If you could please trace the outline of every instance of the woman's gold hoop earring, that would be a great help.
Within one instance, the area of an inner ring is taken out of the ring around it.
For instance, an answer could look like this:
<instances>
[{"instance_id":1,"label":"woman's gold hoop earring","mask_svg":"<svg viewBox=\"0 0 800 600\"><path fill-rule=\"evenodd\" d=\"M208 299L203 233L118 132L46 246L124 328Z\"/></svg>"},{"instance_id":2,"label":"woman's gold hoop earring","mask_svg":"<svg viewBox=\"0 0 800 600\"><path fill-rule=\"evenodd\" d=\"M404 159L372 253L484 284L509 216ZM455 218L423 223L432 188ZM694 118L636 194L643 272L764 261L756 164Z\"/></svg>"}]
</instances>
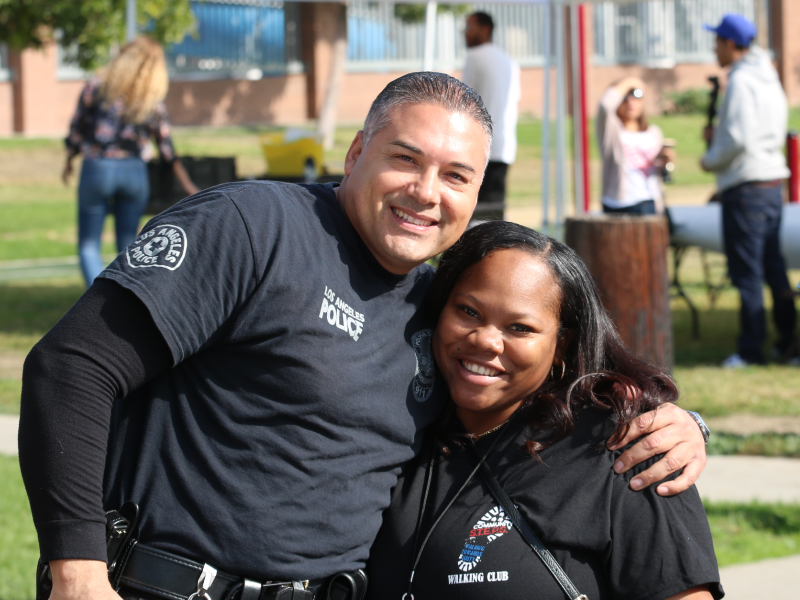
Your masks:
<instances>
[{"instance_id":1,"label":"woman's gold hoop earring","mask_svg":"<svg viewBox=\"0 0 800 600\"><path fill-rule=\"evenodd\" d=\"M565 362L562 362L562 368L561 375L560 379L556 380L555 378L554 371L554 366L556 365L551 366L551 379L554 381L560 381L564 379L565 373Z\"/></svg>"}]
</instances>

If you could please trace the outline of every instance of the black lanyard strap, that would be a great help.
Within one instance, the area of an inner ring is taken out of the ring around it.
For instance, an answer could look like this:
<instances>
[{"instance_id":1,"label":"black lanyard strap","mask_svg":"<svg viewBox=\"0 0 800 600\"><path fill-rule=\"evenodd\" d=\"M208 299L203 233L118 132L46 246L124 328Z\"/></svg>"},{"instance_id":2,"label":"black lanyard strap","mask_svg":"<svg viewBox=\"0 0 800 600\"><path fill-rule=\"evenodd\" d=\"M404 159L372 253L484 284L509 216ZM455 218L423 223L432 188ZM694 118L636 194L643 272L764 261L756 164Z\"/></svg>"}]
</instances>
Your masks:
<instances>
[{"instance_id":1,"label":"black lanyard strap","mask_svg":"<svg viewBox=\"0 0 800 600\"><path fill-rule=\"evenodd\" d=\"M570 600L589 600L586 595L581 594L550 552L524 519L512 501L491 471L485 461L481 460L479 464L480 475L489 488L492 495L503 508L506 516L517 529L551 573Z\"/></svg>"},{"instance_id":2,"label":"black lanyard strap","mask_svg":"<svg viewBox=\"0 0 800 600\"><path fill-rule=\"evenodd\" d=\"M418 517L417 531L415 537L414 547L417 555L414 559L406 592L402 596L401 600L414 600L414 596L411 592L415 573L424 549L429 539L440 522L473 478L480 466L486 467L485 461L501 438L512 418L500 427L500 431L487 450L482 456L478 456L479 460L466 479L437 517L417 550L421 529L421 525L425 512L435 465L436 453L435 448L432 448L431 457L427 469L424 493ZM476 450L473 442L471 442L472 448Z\"/></svg>"}]
</instances>

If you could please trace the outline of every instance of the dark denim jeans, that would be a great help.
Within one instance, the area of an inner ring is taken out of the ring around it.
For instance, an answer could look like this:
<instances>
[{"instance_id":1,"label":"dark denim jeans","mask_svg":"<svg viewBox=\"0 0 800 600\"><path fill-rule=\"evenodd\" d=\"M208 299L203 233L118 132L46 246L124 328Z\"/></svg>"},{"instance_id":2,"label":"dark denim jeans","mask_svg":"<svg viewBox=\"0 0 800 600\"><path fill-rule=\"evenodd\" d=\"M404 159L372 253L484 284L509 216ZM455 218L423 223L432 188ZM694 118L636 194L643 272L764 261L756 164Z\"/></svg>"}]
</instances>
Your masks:
<instances>
[{"instance_id":1,"label":"dark denim jeans","mask_svg":"<svg viewBox=\"0 0 800 600\"><path fill-rule=\"evenodd\" d=\"M117 250L121 252L135 237L138 231L139 221L146 207L150 192L146 164L138 158L128 159L84 159L78 189L78 240L81 268L88 287L105 266L100 255L101 237L106 217L113 209L115 223Z\"/></svg>"},{"instance_id":2,"label":"dark denim jeans","mask_svg":"<svg viewBox=\"0 0 800 600\"><path fill-rule=\"evenodd\" d=\"M603 212L607 214L630 215L656 215L655 200L645 200L631 206L620 208L613 208L603 205Z\"/></svg>"},{"instance_id":3,"label":"dark denim jeans","mask_svg":"<svg viewBox=\"0 0 800 600\"><path fill-rule=\"evenodd\" d=\"M723 238L729 273L733 284L738 288L741 297L740 334L738 341L738 354L749 362L764 363L762 349L766 336L766 320L764 307L762 282L766 281L771 290L773 301L773 317L779 336L776 348L783 354L793 345L796 320L796 313L793 294L786 273L786 265L779 246L779 233L782 209L782 187L778 185L771 187L756 183L745 183L723 191L721 195L722 209Z\"/></svg>"}]
</instances>

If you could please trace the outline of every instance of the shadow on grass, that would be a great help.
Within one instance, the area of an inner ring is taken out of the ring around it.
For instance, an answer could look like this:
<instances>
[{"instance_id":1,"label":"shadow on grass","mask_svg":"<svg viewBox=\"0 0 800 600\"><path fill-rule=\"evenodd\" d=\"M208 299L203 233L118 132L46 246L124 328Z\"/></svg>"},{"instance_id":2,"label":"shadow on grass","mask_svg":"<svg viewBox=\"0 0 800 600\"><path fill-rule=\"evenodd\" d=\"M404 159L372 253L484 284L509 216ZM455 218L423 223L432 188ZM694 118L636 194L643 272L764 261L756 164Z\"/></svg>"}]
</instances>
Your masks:
<instances>
[{"instance_id":1,"label":"shadow on grass","mask_svg":"<svg viewBox=\"0 0 800 600\"><path fill-rule=\"evenodd\" d=\"M780 557L795 554L800 550L800 505L771 505L756 503L747 504L717 503L704 502L705 510L711 530L718 561L721 567L735 564Z\"/></svg>"},{"instance_id":2,"label":"shadow on grass","mask_svg":"<svg viewBox=\"0 0 800 600\"><path fill-rule=\"evenodd\" d=\"M756 502L749 504L741 504L721 502L708 503L704 503L706 513L709 518L716 517L725 517L734 522L747 522L751 528L775 534L789 535L794 534L800 534L800 506L796 505L776 504L764 504Z\"/></svg>"},{"instance_id":3,"label":"shadow on grass","mask_svg":"<svg viewBox=\"0 0 800 600\"><path fill-rule=\"evenodd\" d=\"M34 576L39 553L37 540L30 509L21 478L18 459L10 456L0 456L0 479L4 484L0 486L0 575L0 600L34 600Z\"/></svg>"},{"instance_id":4,"label":"shadow on grass","mask_svg":"<svg viewBox=\"0 0 800 600\"><path fill-rule=\"evenodd\" d=\"M693 339L691 333L691 316L687 307L680 301L674 301L672 307L673 328L675 355L675 364L679 366L689 366L708 365L719 366L724 359L735 351L739 327L739 318L737 309L720 308L699 311L699 323L700 335L699 339Z\"/></svg>"},{"instance_id":5,"label":"shadow on grass","mask_svg":"<svg viewBox=\"0 0 800 600\"><path fill-rule=\"evenodd\" d=\"M62 317L85 291L82 284L72 282L59 285L48 282L25 284L0 285L0 334L11 336L29 336L42 337Z\"/></svg>"}]
</instances>

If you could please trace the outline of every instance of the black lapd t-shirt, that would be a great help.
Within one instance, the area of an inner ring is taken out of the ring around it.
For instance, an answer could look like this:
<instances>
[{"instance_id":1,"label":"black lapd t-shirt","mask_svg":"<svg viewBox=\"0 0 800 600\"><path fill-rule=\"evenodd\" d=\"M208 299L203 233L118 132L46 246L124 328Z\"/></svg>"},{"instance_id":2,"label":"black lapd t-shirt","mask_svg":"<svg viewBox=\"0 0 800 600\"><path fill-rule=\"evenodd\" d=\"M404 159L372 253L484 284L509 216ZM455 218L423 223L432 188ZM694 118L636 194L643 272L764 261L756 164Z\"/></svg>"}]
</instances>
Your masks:
<instances>
[{"instance_id":1,"label":"black lapd t-shirt","mask_svg":"<svg viewBox=\"0 0 800 600\"><path fill-rule=\"evenodd\" d=\"M502 436L487 462L500 484L582 594L593 600L660 600L706 583L716 599L722 596L715 555L705 514L695 487L669 499L657 496L654 485L638 493L627 488L634 473L616 476L611 468L620 452L608 452L602 446L611 431L607 413L587 408L577 416L575 433L541 452L542 464L519 449L526 439L544 440L543 432L524 432L522 423L511 422L512 430L490 434L476 441L478 452L484 453L497 435ZM477 473L437 526L422 553L411 591L416 600L519 600L562 600L566 597L551 574L509 520ZM413 561L415 540L431 445L401 475L369 559L370 600L400 599L407 590ZM427 534L435 518L465 480L477 461L471 449L454 446L449 459L436 458L427 509L422 516L418 546ZM638 473L655 459L637 468Z\"/></svg>"},{"instance_id":2,"label":"black lapd t-shirt","mask_svg":"<svg viewBox=\"0 0 800 600\"><path fill-rule=\"evenodd\" d=\"M363 566L402 465L420 449L420 430L438 414L442 387L435 375L430 348L431 327L419 310L433 272L425 265L404 276L391 275L377 263L344 215L331 186L251 182L219 186L185 200L153 219L102 275L132 291L146 306L170 348L175 367L114 405L104 488L104 504L109 509L131 499L141 505L140 542L255 579L314 579Z\"/></svg>"}]
</instances>

